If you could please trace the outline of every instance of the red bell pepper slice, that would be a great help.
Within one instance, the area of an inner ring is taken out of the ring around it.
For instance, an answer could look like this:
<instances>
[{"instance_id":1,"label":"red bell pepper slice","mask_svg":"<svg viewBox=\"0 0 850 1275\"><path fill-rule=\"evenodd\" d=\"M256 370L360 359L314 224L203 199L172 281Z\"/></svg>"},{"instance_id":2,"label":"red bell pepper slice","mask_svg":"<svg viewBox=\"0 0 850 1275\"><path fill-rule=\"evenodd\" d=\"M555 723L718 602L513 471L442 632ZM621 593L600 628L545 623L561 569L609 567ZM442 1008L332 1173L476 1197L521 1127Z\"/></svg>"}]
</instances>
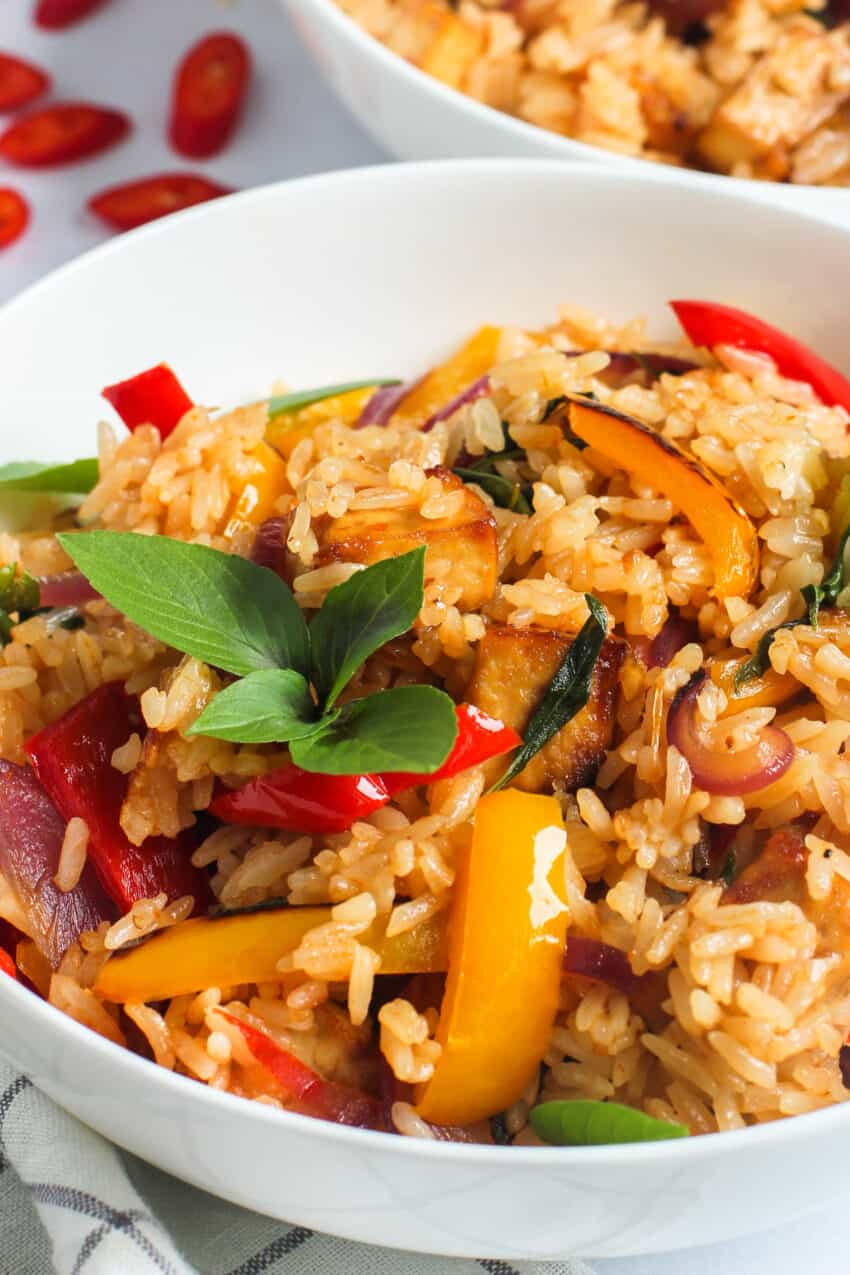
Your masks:
<instances>
[{"instance_id":1,"label":"red bell pepper slice","mask_svg":"<svg viewBox=\"0 0 850 1275\"><path fill-rule=\"evenodd\" d=\"M50 83L50 77L38 67L31 63L7 53L0 52L0 111L4 112L17 110L32 102L46 91Z\"/></svg>"},{"instance_id":2,"label":"red bell pepper slice","mask_svg":"<svg viewBox=\"0 0 850 1275\"><path fill-rule=\"evenodd\" d=\"M0 947L0 972L12 978L17 980L17 968L13 959L9 953Z\"/></svg>"},{"instance_id":3,"label":"red bell pepper slice","mask_svg":"<svg viewBox=\"0 0 850 1275\"><path fill-rule=\"evenodd\" d=\"M129 119L123 112L84 102L67 102L48 105L16 120L0 136L0 155L10 163L21 167L40 168L65 164L100 153L124 139L131 127Z\"/></svg>"},{"instance_id":4,"label":"red bell pepper slice","mask_svg":"<svg viewBox=\"0 0 850 1275\"><path fill-rule=\"evenodd\" d=\"M510 727L470 704L462 704L456 707L458 734L454 745L447 759L438 770L430 774L403 772L384 773L380 777L392 796L406 789L453 777L461 772L514 749L522 744L522 738Z\"/></svg>"},{"instance_id":5,"label":"red bell pepper slice","mask_svg":"<svg viewBox=\"0 0 850 1275\"><path fill-rule=\"evenodd\" d=\"M669 302L686 334L693 344L711 349L722 344L763 353L770 356L783 376L810 384L825 404L842 406L850 413L850 382L835 368L802 343L754 316L733 307L695 300L677 300Z\"/></svg>"},{"instance_id":6,"label":"red bell pepper slice","mask_svg":"<svg viewBox=\"0 0 850 1275\"><path fill-rule=\"evenodd\" d=\"M378 1100L356 1089L324 1079L294 1055L280 1047L272 1038L230 1013L219 1011L232 1024L238 1028L254 1058L270 1072L290 1096L296 1100L299 1111L303 1114L345 1125L371 1129L385 1129L382 1107Z\"/></svg>"},{"instance_id":7,"label":"red bell pepper slice","mask_svg":"<svg viewBox=\"0 0 850 1275\"><path fill-rule=\"evenodd\" d=\"M43 29L54 30L63 29L87 16L103 4L106 0L38 0L34 14L35 23Z\"/></svg>"},{"instance_id":8,"label":"red bell pepper slice","mask_svg":"<svg viewBox=\"0 0 850 1275\"><path fill-rule=\"evenodd\" d=\"M91 197L87 203L92 212L114 229L126 231L167 215L231 193L231 189L201 175L182 173L171 173L153 176L111 187Z\"/></svg>"},{"instance_id":9,"label":"red bell pepper slice","mask_svg":"<svg viewBox=\"0 0 850 1275\"><path fill-rule=\"evenodd\" d=\"M274 827L311 834L343 832L389 801L389 792L380 777L372 775L328 775L308 772L291 763L264 776L257 777L238 789L218 795L209 808L211 814L227 823Z\"/></svg>"},{"instance_id":10,"label":"red bell pepper slice","mask_svg":"<svg viewBox=\"0 0 850 1275\"><path fill-rule=\"evenodd\" d=\"M182 418L194 405L177 378L166 364L161 363L131 378L104 388L101 394L115 409L126 426L132 431L144 424L154 425L159 431L164 440L174 429Z\"/></svg>"},{"instance_id":11,"label":"red bell pepper slice","mask_svg":"<svg viewBox=\"0 0 850 1275\"><path fill-rule=\"evenodd\" d=\"M30 219L29 205L21 194L12 188L0 188L0 250L4 249L19 239L26 229Z\"/></svg>"},{"instance_id":12,"label":"red bell pepper slice","mask_svg":"<svg viewBox=\"0 0 850 1275\"><path fill-rule=\"evenodd\" d=\"M508 726L469 704L457 705L458 735L449 757L435 773L398 772L375 775L327 775L308 772L292 764L250 781L241 788L218 795L209 808L214 816L228 823L274 827L311 834L342 832L388 802L390 797L409 788L451 777L471 767L516 748L522 743L521 737Z\"/></svg>"},{"instance_id":13,"label":"red bell pepper slice","mask_svg":"<svg viewBox=\"0 0 850 1275\"><path fill-rule=\"evenodd\" d=\"M242 40L229 32L216 32L206 36L189 51L178 68L174 85L169 132L171 143L178 152L193 158L206 158L220 151L228 141L238 121L250 79L251 61L250 53Z\"/></svg>"},{"instance_id":14,"label":"red bell pepper slice","mask_svg":"<svg viewBox=\"0 0 850 1275\"><path fill-rule=\"evenodd\" d=\"M112 755L142 723L137 699L127 694L120 683L108 683L95 690L58 720L40 731L27 742L26 751L39 780L64 818L82 817L90 829L88 854L107 893L125 912L135 901L164 892L170 900L189 894L194 895L196 910L202 910L209 900L208 878L191 864L190 855L195 840L190 831L173 840L162 836L148 838L140 847L131 844L120 825L120 814L130 779L110 765Z\"/></svg>"}]
</instances>

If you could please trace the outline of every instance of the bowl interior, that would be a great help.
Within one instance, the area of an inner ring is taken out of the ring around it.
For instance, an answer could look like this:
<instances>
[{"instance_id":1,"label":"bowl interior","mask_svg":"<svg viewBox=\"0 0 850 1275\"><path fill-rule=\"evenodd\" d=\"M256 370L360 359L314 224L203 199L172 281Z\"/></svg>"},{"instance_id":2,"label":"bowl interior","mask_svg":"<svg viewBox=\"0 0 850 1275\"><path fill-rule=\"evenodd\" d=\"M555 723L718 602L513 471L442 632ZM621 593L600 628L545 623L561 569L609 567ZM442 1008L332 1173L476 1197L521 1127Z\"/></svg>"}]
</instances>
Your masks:
<instances>
[{"instance_id":1,"label":"bowl interior","mask_svg":"<svg viewBox=\"0 0 850 1275\"><path fill-rule=\"evenodd\" d=\"M559 303L589 307L619 319L643 313L652 332L668 338L677 332L665 300L678 296L703 296L746 307L814 343L823 355L845 366L850 358L841 323L850 275L848 237L839 230L747 199L694 189L676 175L565 168L555 162L494 161L361 170L246 193L115 242L55 273L0 312L4 370L0 391L0 448L4 457L49 458L92 453L96 420L108 413L98 389L163 359L172 364L197 400L225 406L263 394L277 377L299 386L370 376L415 373L481 321L535 323L553 317Z\"/></svg>"}]
</instances>

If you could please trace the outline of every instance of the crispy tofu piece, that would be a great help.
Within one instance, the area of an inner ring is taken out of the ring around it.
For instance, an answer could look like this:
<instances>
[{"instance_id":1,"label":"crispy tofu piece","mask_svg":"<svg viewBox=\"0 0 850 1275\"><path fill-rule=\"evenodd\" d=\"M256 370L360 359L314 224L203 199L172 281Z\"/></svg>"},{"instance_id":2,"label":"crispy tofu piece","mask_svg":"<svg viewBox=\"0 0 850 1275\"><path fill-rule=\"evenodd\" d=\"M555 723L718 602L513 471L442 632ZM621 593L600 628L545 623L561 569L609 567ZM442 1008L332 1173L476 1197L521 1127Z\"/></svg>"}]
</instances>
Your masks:
<instances>
[{"instance_id":1,"label":"crispy tofu piece","mask_svg":"<svg viewBox=\"0 0 850 1275\"><path fill-rule=\"evenodd\" d=\"M850 44L845 27L828 32L815 23L805 20L788 28L773 48L756 62L745 80L719 105L696 144L701 157L719 171L729 172L738 164L755 162L771 153L785 152L807 137L850 98Z\"/></svg>"},{"instance_id":2,"label":"crispy tofu piece","mask_svg":"<svg viewBox=\"0 0 850 1275\"><path fill-rule=\"evenodd\" d=\"M338 562L354 562L368 565L409 551L423 544L427 546L425 571L427 578L437 575L436 564L449 562L449 571L440 570L440 579L461 591L455 603L462 610L476 610L492 597L497 583L498 559L496 524L488 508L478 495L449 470L440 468L429 471L429 476L440 477L445 493L462 492L463 502L459 512L445 518L427 519L416 510L355 510L331 521L320 531L320 547L315 566Z\"/></svg>"},{"instance_id":3,"label":"crispy tofu piece","mask_svg":"<svg viewBox=\"0 0 850 1275\"><path fill-rule=\"evenodd\" d=\"M536 628L520 629L499 626L490 628L479 645L476 667L465 697L484 711L501 720L522 734L576 635ZM620 639L609 637L604 643L594 670L590 699L583 709L548 742L514 781L517 787L531 792L550 792L555 788L572 791L591 782L612 739L620 668L627 649ZM501 773L505 764L496 761L494 770Z\"/></svg>"},{"instance_id":4,"label":"crispy tofu piece","mask_svg":"<svg viewBox=\"0 0 850 1275\"><path fill-rule=\"evenodd\" d=\"M793 826L773 832L760 853L724 892L720 903L787 902L796 903L816 926L824 944L829 950L850 956L850 884L836 874L830 898L822 901L810 899L806 882L806 871L809 852L805 845L805 833L801 828Z\"/></svg>"}]
</instances>

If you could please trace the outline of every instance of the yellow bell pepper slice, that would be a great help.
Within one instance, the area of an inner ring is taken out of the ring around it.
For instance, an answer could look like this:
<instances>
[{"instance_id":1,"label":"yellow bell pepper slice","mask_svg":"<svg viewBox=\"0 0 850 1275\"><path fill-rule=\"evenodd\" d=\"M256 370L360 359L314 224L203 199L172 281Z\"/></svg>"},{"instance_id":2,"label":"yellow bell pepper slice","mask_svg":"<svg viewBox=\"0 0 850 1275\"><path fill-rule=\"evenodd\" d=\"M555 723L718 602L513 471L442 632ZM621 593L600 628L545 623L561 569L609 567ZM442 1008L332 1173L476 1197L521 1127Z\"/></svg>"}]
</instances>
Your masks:
<instances>
[{"instance_id":1,"label":"yellow bell pepper slice","mask_svg":"<svg viewBox=\"0 0 850 1275\"><path fill-rule=\"evenodd\" d=\"M296 445L305 438L310 437L317 426L335 419L348 426L355 423L377 387L369 386L325 399L292 413L282 413L268 422L266 439L285 459L289 459Z\"/></svg>"},{"instance_id":2,"label":"yellow bell pepper slice","mask_svg":"<svg viewBox=\"0 0 850 1275\"><path fill-rule=\"evenodd\" d=\"M738 670L746 661L746 657L728 655L716 657L709 661L708 670L712 680L727 695L727 706L722 716L728 716L751 708L780 706L800 692L800 685L791 674L780 675L769 666L762 675L746 680L740 687L735 687L735 676Z\"/></svg>"},{"instance_id":3,"label":"yellow bell pepper slice","mask_svg":"<svg viewBox=\"0 0 850 1275\"><path fill-rule=\"evenodd\" d=\"M720 483L693 458L649 426L599 403L574 401L565 406L571 430L591 447L623 469L665 496L682 511L706 545L714 566L714 590L718 597L749 596L758 580L758 543L756 531L748 516L733 502Z\"/></svg>"},{"instance_id":4,"label":"yellow bell pepper slice","mask_svg":"<svg viewBox=\"0 0 850 1275\"><path fill-rule=\"evenodd\" d=\"M435 37L421 61L420 66L423 71L451 87L458 89L462 87L472 64L482 53L484 46L483 33L470 27L454 14L447 14L442 21Z\"/></svg>"},{"instance_id":5,"label":"yellow bell pepper slice","mask_svg":"<svg viewBox=\"0 0 850 1275\"><path fill-rule=\"evenodd\" d=\"M276 450L263 440L252 454L257 467L234 501L224 533L226 540L232 540L241 529L247 526L255 528L271 516L280 497L287 489L286 464Z\"/></svg>"},{"instance_id":6,"label":"yellow bell pepper slice","mask_svg":"<svg viewBox=\"0 0 850 1275\"><path fill-rule=\"evenodd\" d=\"M499 327L483 326L443 364L431 370L405 397L394 414L392 421L420 425L491 369L497 360L502 331Z\"/></svg>"},{"instance_id":7,"label":"yellow bell pepper slice","mask_svg":"<svg viewBox=\"0 0 850 1275\"><path fill-rule=\"evenodd\" d=\"M545 1053L557 1012L568 915L563 898L563 863L565 836L560 807L556 799L509 789L482 797L477 808L471 850L457 873L454 908L449 925L449 969L436 1037L443 1049L432 1078L419 1090L417 1110L424 1119L440 1124L467 1125L506 1109L522 1095Z\"/></svg>"},{"instance_id":8,"label":"yellow bell pepper slice","mask_svg":"<svg viewBox=\"0 0 850 1275\"><path fill-rule=\"evenodd\" d=\"M93 987L99 998L119 1003L156 1001L199 991L207 987L278 981L282 978L276 967L282 957L295 949L309 930L332 920L330 906L279 907L216 917L191 919L158 932L138 945L115 953L103 967ZM447 963L446 917L439 914L413 929L388 939L377 925L358 938L375 949L381 957L380 973L393 974L444 971Z\"/></svg>"}]
</instances>

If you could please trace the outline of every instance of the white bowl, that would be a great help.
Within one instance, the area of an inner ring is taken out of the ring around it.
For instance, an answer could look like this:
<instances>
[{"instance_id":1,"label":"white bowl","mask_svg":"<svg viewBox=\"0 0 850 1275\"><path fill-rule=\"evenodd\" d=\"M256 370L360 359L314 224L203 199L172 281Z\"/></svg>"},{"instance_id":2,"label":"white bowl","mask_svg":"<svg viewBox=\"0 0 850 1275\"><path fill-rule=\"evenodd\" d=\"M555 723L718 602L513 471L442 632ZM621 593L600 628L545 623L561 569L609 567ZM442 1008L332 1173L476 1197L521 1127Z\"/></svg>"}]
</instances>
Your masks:
<instances>
[{"instance_id":1,"label":"white bowl","mask_svg":"<svg viewBox=\"0 0 850 1275\"><path fill-rule=\"evenodd\" d=\"M850 233L749 200L730 184L722 194L652 170L579 169L549 162L482 161L364 169L257 189L175 217L113 242L64 268L0 310L0 460L90 455L101 405L98 388L166 358L198 399L225 404L256 398L281 373L297 386L382 374L416 373L481 321L537 323L567 299L621 318L644 311L660 336L675 332L665 298L700 295L745 306L794 331L850 371L844 314L850 289ZM770 1226L829 1200L844 1186L850 1105L736 1133L646 1145L566 1149L510 1149L429 1143L332 1126L230 1097L168 1073L85 1030L7 979L0 978L0 1048L55 1100L93 1127L157 1166L244 1206L351 1238L444 1254L550 1258L573 1254L614 1256L703 1243Z\"/></svg>"},{"instance_id":2,"label":"white bowl","mask_svg":"<svg viewBox=\"0 0 850 1275\"><path fill-rule=\"evenodd\" d=\"M279 0L288 11L293 24L329 84L370 135L398 158L409 160L495 156L560 158L573 163L597 163L632 171L655 165L564 137L484 105L432 78L369 36L331 0ZM757 198L816 214L839 225L850 226L850 190L807 187L731 178L683 169L683 178L698 189L749 189Z\"/></svg>"}]
</instances>

